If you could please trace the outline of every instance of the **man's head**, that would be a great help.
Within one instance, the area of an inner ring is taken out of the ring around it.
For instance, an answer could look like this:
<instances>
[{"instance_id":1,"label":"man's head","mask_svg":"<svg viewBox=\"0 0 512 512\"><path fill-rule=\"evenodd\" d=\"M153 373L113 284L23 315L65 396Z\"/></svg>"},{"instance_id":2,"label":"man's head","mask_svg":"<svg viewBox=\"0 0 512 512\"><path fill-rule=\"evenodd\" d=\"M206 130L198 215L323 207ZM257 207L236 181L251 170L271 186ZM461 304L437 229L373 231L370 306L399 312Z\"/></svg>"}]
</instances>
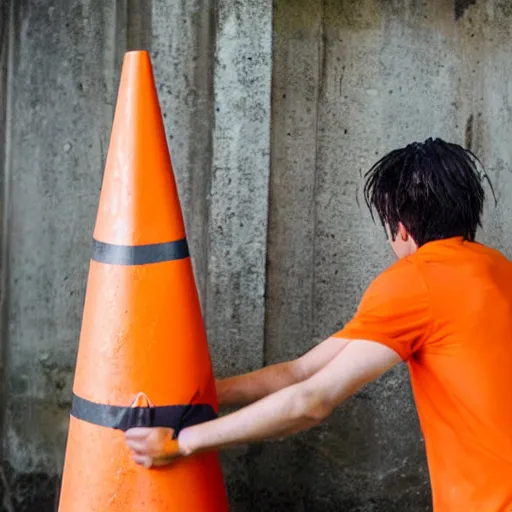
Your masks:
<instances>
[{"instance_id":1,"label":"man's head","mask_svg":"<svg viewBox=\"0 0 512 512\"><path fill-rule=\"evenodd\" d=\"M412 254L419 247L431 241L460 236L469 241L474 241L477 228L480 224L485 194L482 185L482 179L486 176L482 166L474 154L458 145L445 142L440 139L429 139L422 143L413 143L404 148L390 152L374 165L366 175L366 182L364 190L365 198L371 212L375 209L388 234L393 249L399 258Z\"/></svg>"}]
</instances>

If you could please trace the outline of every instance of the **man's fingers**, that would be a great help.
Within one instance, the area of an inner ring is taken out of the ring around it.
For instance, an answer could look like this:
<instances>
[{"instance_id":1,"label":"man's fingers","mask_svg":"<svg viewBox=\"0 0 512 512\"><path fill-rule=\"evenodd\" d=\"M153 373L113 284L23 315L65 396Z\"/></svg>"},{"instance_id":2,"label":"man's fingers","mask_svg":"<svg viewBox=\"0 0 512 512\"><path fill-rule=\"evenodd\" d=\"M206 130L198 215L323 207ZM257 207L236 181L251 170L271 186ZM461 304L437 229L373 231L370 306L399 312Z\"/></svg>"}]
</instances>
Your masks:
<instances>
[{"instance_id":1,"label":"man's fingers","mask_svg":"<svg viewBox=\"0 0 512 512\"><path fill-rule=\"evenodd\" d=\"M147 469L151 468L153 464L153 460L151 457L144 455L134 455L133 459L135 463L143 466Z\"/></svg>"},{"instance_id":2,"label":"man's fingers","mask_svg":"<svg viewBox=\"0 0 512 512\"><path fill-rule=\"evenodd\" d=\"M133 456L134 462L139 465L143 466L147 469L160 467L170 465L175 459L171 457L152 457L145 455L137 454Z\"/></svg>"},{"instance_id":3,"label":"man's fingers","mask_svg":"<svg viewBox=\"0 0 512 512\"><path fill-rule=\"evenodd\" d=\"M163 466L168 464L179 455L179 448L178 441L173 438L173 430L169 428L156 427L158 428L134 428L127 431L125 435L125 440L128 448L132 450L134 462L147 468Z\"/></svg>"},{"instance_id":4,"label":"man's fingers","mask_svg":"<svg viewBox=\"0 0 512 512\"><path fill-rule=\"evenodd\" d=\"M152 467L159 467L166 466L172 463L176 460L175 457L164 456L162 457L153 458L152 463Z\"/></svg>"},{"instance_id":5,"label":"man's fingers","mask_svg":"<svg viewBox=\"0 0 512 512\"><path fill-rule=\"evenodd\" d=\"M163 447L154 446L153 444L145 441L138 441L127 441L127 445L134 453L138 455L143 456L154 457L153 458L162 456L166 454ZM171 453L174 454L175 450Z\"/></svg>"},{"instance_id":6,"label":"man's fingers","mask_svg":"<svg viewBox=\"0 0 512 512\"><path fill-rule=\"evenodd\" d=\"M139 440L146 439L151 433L153 429L149 428L141 427L135 427L126 431L125 436L127 440Z\"/></svg>"},{"instance_id":7,"label":"man's fingers","mask_svg":"<svg viewBox=\"0 0 512 512\"><path fill-rule=\"evenodd\" d=\"M132 440L128 440L127 443L128 447L133 451L139 454L144 455L149 455L151 450L147 443L143 441Z\"/></svg>"}]
</instances>

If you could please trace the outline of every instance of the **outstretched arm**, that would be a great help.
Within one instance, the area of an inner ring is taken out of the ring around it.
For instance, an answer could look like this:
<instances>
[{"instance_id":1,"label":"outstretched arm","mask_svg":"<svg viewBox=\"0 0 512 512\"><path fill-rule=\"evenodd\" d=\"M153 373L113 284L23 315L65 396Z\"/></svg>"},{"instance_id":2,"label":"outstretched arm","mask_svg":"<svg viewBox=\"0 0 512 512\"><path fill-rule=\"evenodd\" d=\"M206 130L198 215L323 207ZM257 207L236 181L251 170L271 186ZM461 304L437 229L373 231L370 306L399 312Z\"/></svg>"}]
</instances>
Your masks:
<instances>
[{"instance_id":1,"label":"outstretched arm","mask_svg":"<svg viewBox=\"0 0 512 512\"><path fill-rule=\"evenodd\" d=\"M348 344L347 340L336 338L329 338L316 346L301 357L292 361L276 364L242 375L216 381L218 400L221 405L246 405L261 399L270 394L292 385L306 380L325 366Z\"/></svg>"},{"instance_id":2,"label":"outstretched arm","mask_svg":"<svg viewBox=\"0 0 512 512\"><path fill-rule=\"evenodd\" d=\"M369 341L360 340L351 342L330 362L306 380L282 389L251 405L231 414L215 420L184 429L176 441L172 440L172 432L167 429L133 429L126 434L128 444L135 453L135 461L146 466L165 464L175 457L189 455L208 450L216 450L230 446L286 436L319 424L328 417L334 408L345 400L365 384L377 378L401 360L397 353L384 345Z\"/></svg>"}]
</instances>

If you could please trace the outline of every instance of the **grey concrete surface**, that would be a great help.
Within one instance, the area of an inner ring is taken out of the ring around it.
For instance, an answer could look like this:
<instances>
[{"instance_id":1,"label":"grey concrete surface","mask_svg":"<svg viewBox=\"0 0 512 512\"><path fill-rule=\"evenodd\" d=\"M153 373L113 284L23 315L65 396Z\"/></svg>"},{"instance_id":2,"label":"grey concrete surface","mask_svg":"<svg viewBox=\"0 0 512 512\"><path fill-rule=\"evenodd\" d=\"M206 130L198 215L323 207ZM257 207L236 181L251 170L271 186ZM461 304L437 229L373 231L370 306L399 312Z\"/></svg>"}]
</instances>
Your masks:
<instances>
[{"instance_id":1,"label":"grey concrete surface","mask_svg":"<svg viewBox=\"0 0 512 512\"><path fill-rule=\"evenodd\" d=\"M248 2L241 0L217 2L216 41L214 80L212 166L208 239L208 255L209 259L205 316L215 364L220 375L242 370L246 371L260 367L263 361L266 255L270 140L272 7L271 0Z\"/></svg>"},{"instance_id":2,"label":"grey concrete surface","mask_svg":"<svg viewBox=\"0 0 512 512\"><path fill-rule=\"evenodd\" d=\"M361 195L362 173L383 153L413 140L437 135L470 146L487 166L499 203L488 202L480 238L512 257L512 178L510 166L512 6L508 0L393 0L274 0L178 0L108 0L1 0L0 5L0 191L2 195L2 369L0 505L4 511L54 511L65 444L71 389L87 274L90 243L115 102L122 55L126 49L150 49L216 373L228 375L297 356L339 328L351 317L366 286L392 260L381 228L372 223ZM430 498L423 446L405 368L400 366L340 407L326 425L286 441L239 449L221 456L233 511L302 511L393 512L430 510Z\"/></svg>"},{"instance_id":3,"label":"grey concrete surface","mask_svg":"<svg viewBox=\"0 0 512 512\"><path fill-rule=\"evenodd\" d=\"M210 202L208 197L211 178L211 145L213 118L211 113L213 94L213 48L214 14L212 1L197 0L174 2L151 2L150 21L146 27L146 44L141 46L150 50L170 149L181 200L191 252L194 256L195 275L200 295L204 305L208 258L207 253L207 237ZM141 8L134 8L136 14Z\"/></svg>"},{"instance_id":4,"label":"grey concrete surface","mask_svg":"<svg viewBox=\"0 0 512 512\"><path fill-rule=\"evenodd\" d=\"M5 188L8 193L7 244L6 315L2 341L7 363L6 399L3 403L2 454L6 476L11 485L11 498L5 502L17 511L52 503L55 498L56 476L60 472L68 422L71 387L91 243L91 238L114 104L119 61L119 39L116 29L116 4L99 1L52 2L32 1L13 2L8 26L14 33L10 39L12 56L10 66L9 125L6 130L10 147L8 167L3 173L10 179Z\"/></svg>"},{"instance_id":5,"label":"grey concrete surface","mask_svg":"<svg viewBox=\"0 0 512 512\"><path fill-rule=\"evenodd\" d=\"M205 317L214 366L218 376L225 376L259 368L263 365L264 353L265 289L270 157L271 82L272 68L272 1L268 0L249 2L242 0L217 1L215 51L213 114L214 126L212 141L210 200L210 212L208 220L208 260ZM232 510L247 510L252 478L250 455L244 449L225 455L222 459Z\"/></svg>"}]
</instances>

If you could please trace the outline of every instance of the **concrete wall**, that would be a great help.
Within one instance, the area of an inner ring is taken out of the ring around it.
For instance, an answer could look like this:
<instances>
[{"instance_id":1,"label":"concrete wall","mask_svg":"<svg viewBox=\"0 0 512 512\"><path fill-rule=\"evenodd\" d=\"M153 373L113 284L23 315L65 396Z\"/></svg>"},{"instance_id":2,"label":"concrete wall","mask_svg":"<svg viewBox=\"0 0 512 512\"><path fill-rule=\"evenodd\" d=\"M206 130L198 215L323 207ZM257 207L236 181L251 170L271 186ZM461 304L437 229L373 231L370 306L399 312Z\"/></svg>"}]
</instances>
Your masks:
<instances>
[{"instance_id":1,"label":"concrete wall","mask_svg":"<svg viewBox=\"0 0 512 512\"><path fill-rule=\"evenodd\" d=\"M508 134L512 123L512 76L510 69L512 10L509 0L390 0L255 0L145 0L0 0L0 189L3 196L1 280L2 334L2 464L0 475L4 511L53 511L62 462L93 225L124 50L145 47L151 51L172 155L176 171L215 368L219 376L228 375L297 356L342 326L351 316L365 287L392 260L380 227L373 225L361 202L361 175L379 155L411 140L440 136L470 146L483 160L494 183L499 205L488 204L481 238L512 256L510 147ZM233 511L428 511L430 500L423 448L405 369L401 367L359 393L336 412L327 425L287 441L238 449L222 456Z\"/></svg>"}]
</instances>

